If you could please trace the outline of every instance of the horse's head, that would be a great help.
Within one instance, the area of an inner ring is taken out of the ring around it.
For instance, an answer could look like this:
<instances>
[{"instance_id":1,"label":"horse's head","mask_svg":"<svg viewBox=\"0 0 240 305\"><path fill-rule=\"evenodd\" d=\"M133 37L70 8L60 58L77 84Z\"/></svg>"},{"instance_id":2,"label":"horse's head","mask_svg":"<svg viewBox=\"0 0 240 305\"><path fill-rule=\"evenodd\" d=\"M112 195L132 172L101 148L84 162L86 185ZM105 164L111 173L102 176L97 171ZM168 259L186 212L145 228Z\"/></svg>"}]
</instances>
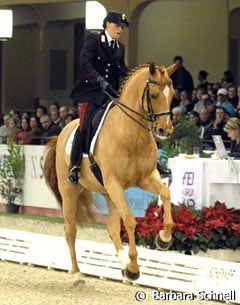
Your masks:
<instances>
[{"instance_id":1,"label":"horse's head","mask_svg":"<svg viewBox=\"0 0 240 305\"><path fill-rule=\"evenodd\" d=\"M164 67L158 67L153 63L149 65L149 74L143 94L142 99L142 105L143 109L147 112L149 118L152 122L156 122L158 128L161 128L169 132L172 130L172 126L169 112L172 99L174 95L174 90L172 85L172 81L170 77L172 73L176 70L177 66L178 65L174 64L166 68Z\"/></svg>"}]
</instances>

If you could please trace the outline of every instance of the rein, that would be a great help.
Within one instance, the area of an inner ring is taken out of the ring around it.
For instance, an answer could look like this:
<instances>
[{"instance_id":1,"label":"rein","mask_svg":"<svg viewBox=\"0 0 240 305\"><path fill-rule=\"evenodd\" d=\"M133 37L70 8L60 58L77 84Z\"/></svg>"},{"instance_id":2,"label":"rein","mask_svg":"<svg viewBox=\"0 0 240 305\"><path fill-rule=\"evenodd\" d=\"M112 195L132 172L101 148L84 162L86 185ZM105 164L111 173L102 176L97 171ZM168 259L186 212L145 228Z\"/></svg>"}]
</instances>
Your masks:
<instances>
[{"instance_id":1,"label":"rein","mask_svg":"<svg viewBox=\"0 0 240 305\"><path fill-rule=\"evenodd\" d=\"M166 112L164 112L154 113L151 102L149 84L152 84L160 86L169 86L173 83L169 82L162 82L151 80L147 80L146 83L147 83L144 89L142 97L142 107L143 109L144 97L146 93L147 95L147 104L148 110L147 117L134 110L121 102L106 91L104 89L104 93L112 100L113 100L114 105L118 106L121 111L123 112L134 121L149 132L153 132L152 131L155 127L153 126L150 128L146 126L129 114L126 110L127 110L137 115L144 120L148 122L154 123L157 119L159 117L172 114L171 113L170 111Z\"/></svg>"}]
</instances>

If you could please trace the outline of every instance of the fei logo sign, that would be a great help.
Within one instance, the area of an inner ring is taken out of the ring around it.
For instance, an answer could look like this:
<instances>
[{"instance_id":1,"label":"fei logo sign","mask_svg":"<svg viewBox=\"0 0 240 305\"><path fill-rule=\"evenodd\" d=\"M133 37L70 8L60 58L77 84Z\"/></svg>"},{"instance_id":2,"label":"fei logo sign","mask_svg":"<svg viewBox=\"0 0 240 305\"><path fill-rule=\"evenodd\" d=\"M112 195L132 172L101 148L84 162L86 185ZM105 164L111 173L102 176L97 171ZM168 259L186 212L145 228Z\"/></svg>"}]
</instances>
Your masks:
<instances>
[{"instance_id":1,"label":"fei logo sign","mask_svg":"<svg viewBox=\"0 0 240 305\"><path fill-rule=\"evenodd\" d=\"M172 173L173 175L173 179L172 183L170 187L171 195L171 201L175 204L184 204L188 206L192 207L196 209L201 209L202 203L202 181L203 167L203 163L200 159L194 160L190 160L181 158L174 158L174 163L171 164Z\"/></svg>"}]
</instances>

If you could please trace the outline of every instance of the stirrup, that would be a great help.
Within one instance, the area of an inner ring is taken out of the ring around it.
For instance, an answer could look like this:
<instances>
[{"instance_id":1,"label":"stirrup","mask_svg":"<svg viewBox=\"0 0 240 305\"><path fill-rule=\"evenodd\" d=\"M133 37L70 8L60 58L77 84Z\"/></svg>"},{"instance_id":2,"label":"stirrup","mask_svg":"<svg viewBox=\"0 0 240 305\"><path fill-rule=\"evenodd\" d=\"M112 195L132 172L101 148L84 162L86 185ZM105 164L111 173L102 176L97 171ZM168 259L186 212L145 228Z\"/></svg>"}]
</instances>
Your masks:
<instances>
[{"instance_id":1,"label":"stirrup","mask_svg":"<svg viewBox=\"0 0 240 305\"><path fill-rule=\"evenodd\" d=\"M76 170L79 171L80 167L79 165L76 165L74 166L69 169L69 173L70 173Z\"/></svg>"},{"instance_id":2,"label":"stirrup","mask_svg":"<svg viewBox=\"0 0 240 305\"><path fill-rule=\"evenodd\" d=\"M78 184L79 177L78 174L80 167L76 165L72 167L69 170L68 181L72 183L73 184Z\"/></svg>"}]
</instances>

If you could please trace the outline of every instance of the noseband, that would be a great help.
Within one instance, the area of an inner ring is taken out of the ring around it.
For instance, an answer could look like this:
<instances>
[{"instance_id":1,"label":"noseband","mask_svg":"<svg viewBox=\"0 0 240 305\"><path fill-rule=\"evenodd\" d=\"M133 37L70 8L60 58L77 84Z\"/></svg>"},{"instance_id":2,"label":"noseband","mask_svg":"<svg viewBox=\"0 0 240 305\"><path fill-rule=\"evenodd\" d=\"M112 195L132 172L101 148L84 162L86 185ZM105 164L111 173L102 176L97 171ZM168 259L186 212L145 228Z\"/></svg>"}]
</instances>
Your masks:
<instances>
[{"instance_id":1,"label":"noseband","mask_svg":"<svg viewBox=\"0 0 240 305\"><path fill-rule=\"evenodd\" d=\"M151 101L150 91L149 84L152 84L163 87L172 85L172 82L161 82L148 79L146 82L146 85L143 92L142 99L142 108L144 109L143 105L145 96L146 94L148 112L146 117L129 107L122 103L117 99L115 99L108 94L107 94L113 101L114 99L114 104L120 108L125 114L141 126L149 132L150 132L154 129L154 125L150 128L146 126L140 122L132 116L125 110L127 110L137 115L146 121L153 123L157 120L157 118L162 116L169 115L172 113L170 112L164 112L154 113Z\"/></svg>"}]
</instances>

